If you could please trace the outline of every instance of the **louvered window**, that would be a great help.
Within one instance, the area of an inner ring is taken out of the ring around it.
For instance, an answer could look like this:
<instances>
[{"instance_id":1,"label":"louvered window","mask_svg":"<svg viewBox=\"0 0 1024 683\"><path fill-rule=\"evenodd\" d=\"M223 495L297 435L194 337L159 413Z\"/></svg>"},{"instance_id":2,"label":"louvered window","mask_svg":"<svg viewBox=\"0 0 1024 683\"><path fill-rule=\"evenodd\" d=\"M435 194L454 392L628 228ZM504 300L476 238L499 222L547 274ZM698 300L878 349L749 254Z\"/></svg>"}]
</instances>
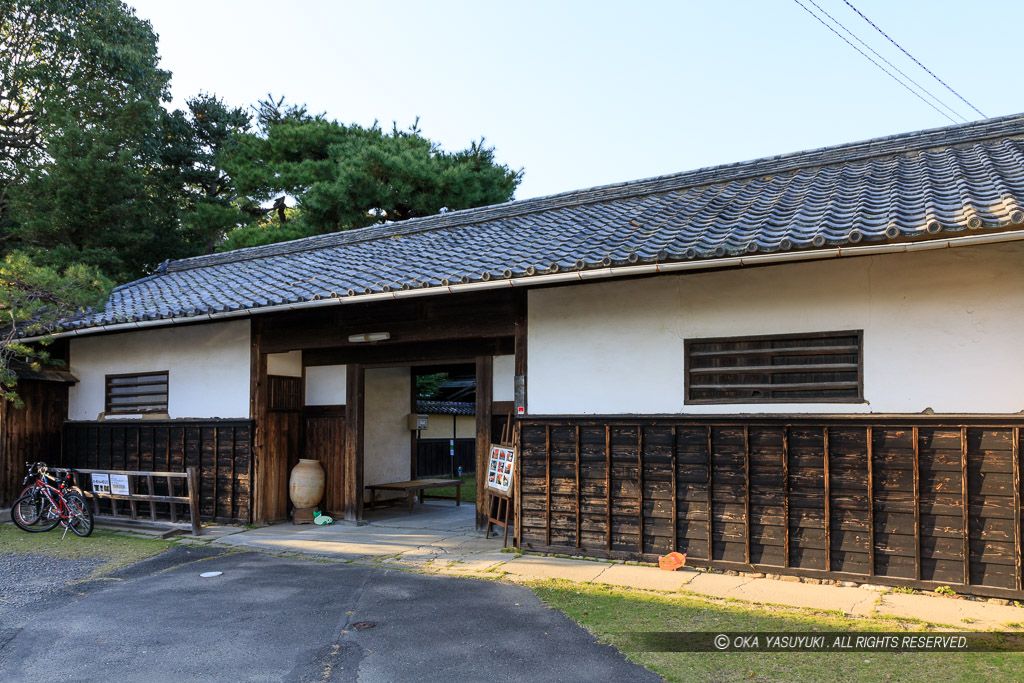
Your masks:
<instances>
[{"instance_id":1,"label":"louvered window","mask_svg":"<svg viewBox=\"0 0 1024 683\"><path fill-rule=\"evenodd\" d=\"M168 408L168 371L139 374L106 375L106 414L111 415L121 414L166 413Z\"/></svg>"},{"instance_id":2,"label":"louvered window","mask_svg":"<svg viewBox=\"0 0 1024 683\"><path fill-rule=\"evenodd\" d=\"M854 403L863 401L863 376L862 331L844 331L800 334L687 340L684 345L687 404L757 403L807 403L830 402Z\"/></svg>"}]
</instances>

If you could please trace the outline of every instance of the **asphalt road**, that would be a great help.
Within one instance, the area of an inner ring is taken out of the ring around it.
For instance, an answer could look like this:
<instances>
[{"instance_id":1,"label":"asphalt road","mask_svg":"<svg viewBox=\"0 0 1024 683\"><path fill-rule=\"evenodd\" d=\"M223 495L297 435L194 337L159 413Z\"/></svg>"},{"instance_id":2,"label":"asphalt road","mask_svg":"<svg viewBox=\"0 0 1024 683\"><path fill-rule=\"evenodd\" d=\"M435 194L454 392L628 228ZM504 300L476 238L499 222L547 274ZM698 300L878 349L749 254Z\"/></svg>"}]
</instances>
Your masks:
<instances>
[{"instance_id":1,"label":"asphalt road","mask_svg":"<svg viewBox=\"0 0 1024 683\"><path fill-rule=\"evenodd\" d=\"M78 585L25 606L0 612L0 681L301 681L547 681L660 680L654 674L630 663L614 649L600 644L560 612L544 607L529 589L500 582L421 575L402 571L277 557L253 553L224 554L220 549L180 547L125 569L104 580ZM223 571L217 578L200 578L205 571ZM372 622L372 628L355 628L361 622Z\"/></svg>"}]
</instances>

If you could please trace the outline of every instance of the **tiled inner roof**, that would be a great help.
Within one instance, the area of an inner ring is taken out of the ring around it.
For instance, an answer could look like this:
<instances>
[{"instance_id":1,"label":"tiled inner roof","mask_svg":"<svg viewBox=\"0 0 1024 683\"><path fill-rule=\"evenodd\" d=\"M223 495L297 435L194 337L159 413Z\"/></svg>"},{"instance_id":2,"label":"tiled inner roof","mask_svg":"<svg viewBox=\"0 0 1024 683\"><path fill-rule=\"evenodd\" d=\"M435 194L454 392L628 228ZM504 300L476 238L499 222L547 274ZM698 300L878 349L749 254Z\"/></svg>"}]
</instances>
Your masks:
<instances>
[{"instance_id":1,"label":"tiled inner roof","mask_svg":"<svg viewBox=\"0 0 1024 683\"><path fill-rule=\"evenodd\" d=\"M562 194L171 262L157 274L115 289L105 309L67 324L72 328L259 308L272 305L407 289L627 264L703 259L879 241L934 238L961 231L999 229L1024 223L1024 114Z\"/></svg>"},{"instance_id":2,"label":"tiled inner roof","mask_svg":"<svg viewBox=\"0 0 1024 683\"><path fill-rule=\"evenodd\" d=\"M471 415L475 414L475 402L450 401L417 400L417 412L423 414Z\"/></svg>"}]
</instances>

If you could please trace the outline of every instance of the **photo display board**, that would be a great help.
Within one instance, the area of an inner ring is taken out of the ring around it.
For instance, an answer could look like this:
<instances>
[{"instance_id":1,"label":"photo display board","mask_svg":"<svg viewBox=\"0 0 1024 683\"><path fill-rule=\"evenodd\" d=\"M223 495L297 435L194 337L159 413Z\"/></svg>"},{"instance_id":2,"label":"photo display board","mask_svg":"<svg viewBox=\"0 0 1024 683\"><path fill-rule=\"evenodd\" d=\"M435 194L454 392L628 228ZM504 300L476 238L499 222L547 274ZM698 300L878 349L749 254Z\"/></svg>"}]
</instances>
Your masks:
<instances>
[{"instance_id":1,"label":"photo display board","mask_svg":"<svg viewBox=\"0 0 1024 683\"><path fill-rule=\"evenodd\" d=\"M492 444L488 461L487 478L487 490L509 497L513 481L515 460L516 456L514 448L495 445Z\"/></svg>"}]
</instances>

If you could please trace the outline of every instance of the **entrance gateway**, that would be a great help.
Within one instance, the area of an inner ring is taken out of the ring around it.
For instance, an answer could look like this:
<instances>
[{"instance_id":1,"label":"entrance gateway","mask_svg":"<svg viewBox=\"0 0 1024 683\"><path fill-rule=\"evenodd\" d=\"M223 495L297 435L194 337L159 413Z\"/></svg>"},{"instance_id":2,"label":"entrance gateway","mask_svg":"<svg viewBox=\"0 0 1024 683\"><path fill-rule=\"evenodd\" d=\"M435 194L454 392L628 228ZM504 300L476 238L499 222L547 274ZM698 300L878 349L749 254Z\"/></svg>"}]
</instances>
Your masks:
<instances>
[{"instance_id":1,"label":"entrance gateway","mask_svg":"<svg viewBox=\"0 0 1024 683\"><path fill-rule=\"evenodd\" d=\"M337 518L358 523L371 500L368 487L443 475L477 474L476 500L464 501L477 507L478 527L486 523L483 477L490 445L513 410L515 363L515 307L519 293L507 292L464 296L455 301L398 303L340 307L326 315L301 313L254 320L254 363L257 369L255 398L256 435L253 521L259 524L287 519L289 504L286 493L288 473L300 457L320 460L326 473L325 495L321 507ZM460 399L428 403L427 429L411 423L409 418L420 413L417 378L436 379L438 375L452 378L453 389L438 396ZM406 493L376 489L376 503L406 497ZM440 447L448 451L447 462L437 456Z\"/></svg>"}]
</instances>

